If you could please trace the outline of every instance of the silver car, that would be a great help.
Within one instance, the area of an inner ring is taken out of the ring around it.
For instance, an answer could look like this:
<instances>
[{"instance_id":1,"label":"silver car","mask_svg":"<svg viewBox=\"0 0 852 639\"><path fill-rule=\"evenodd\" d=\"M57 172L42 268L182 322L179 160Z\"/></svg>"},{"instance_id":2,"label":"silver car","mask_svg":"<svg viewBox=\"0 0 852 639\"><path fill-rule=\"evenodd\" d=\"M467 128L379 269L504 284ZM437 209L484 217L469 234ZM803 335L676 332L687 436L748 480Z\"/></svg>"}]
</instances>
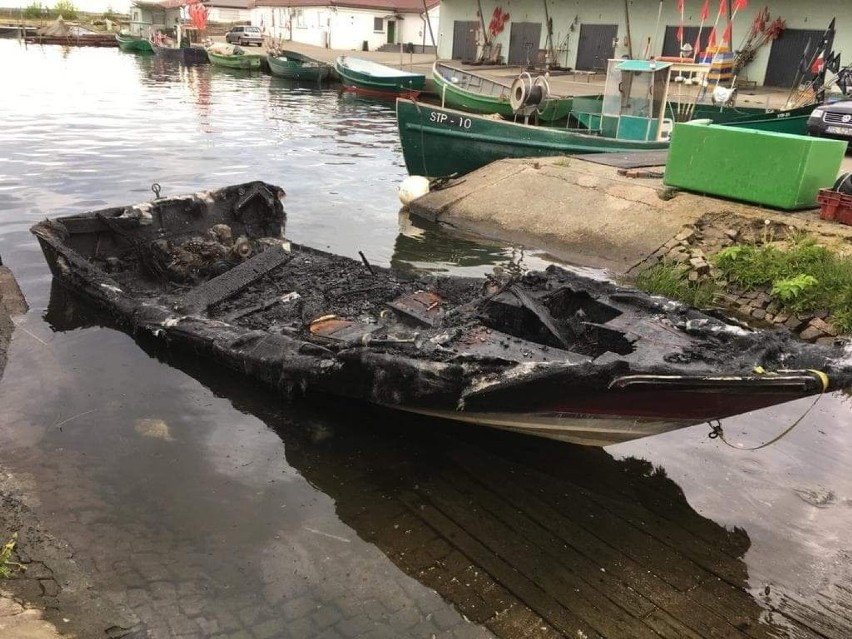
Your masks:
<instances>
[{"instance_id":1,"label":"silver car","mask_svg":"<svg viewBox=\"0 0 852 639\"><path fill-rule=\"evenodd\" d=\"M261 47L263 43L263 36L259 27L253 26L243 26L234 26L225 36L226 42L243 46L247 46L252 44L256 44Z\"/></svg>"}]
</instances>

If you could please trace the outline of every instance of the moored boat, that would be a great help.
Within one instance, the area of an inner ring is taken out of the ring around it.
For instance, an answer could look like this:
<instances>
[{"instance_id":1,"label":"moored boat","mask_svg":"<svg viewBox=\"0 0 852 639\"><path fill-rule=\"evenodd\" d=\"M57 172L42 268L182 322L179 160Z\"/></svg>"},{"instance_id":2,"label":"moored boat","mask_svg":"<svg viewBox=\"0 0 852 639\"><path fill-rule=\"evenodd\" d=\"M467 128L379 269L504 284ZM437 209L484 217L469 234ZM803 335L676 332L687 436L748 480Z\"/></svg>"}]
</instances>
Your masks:
<instances>
[{"instance_id":1,"label":"moored boat","mask_svg":"<svg viewBox=\"0 0 852 639\"><path fill-rule=\"evenodd\" d=\"M187 65L209 63L207 52L201 44L196 42L198 38L197 29L184 25L176 25L175 30L175 38L171 37L159 32L154 35L151 40L151 45L155 55L168 59L179 61Z\"/></svg>"},{"instance_id":2,"label":"moored boat","mask_svg":"<svg viewBox=\"0 0 852 639\"><path fill-rule=\"evenodd\" d=\"M425 81L425 75L407 72L366 60L349 56L339 56L336 60L335 69L345 89L359 93L376 97L391 99L398 96L417 97L424 87Z\"/></svg>"},{"instance_id":3,"label":"moored boat","mask_svg":"<svg viewBox=\"0 0 852 639\"><path fill-rule=\"evenodd\" d=\"M114 36L121 51L139 53L152 53L153 51L150 40L144 37L123 33L118 33Z\"/></svg>"},{"instance_id":4,"label":"moored boat","mask_svg":"<svg viewBox=\"0 0 852 639\"><path fill-rule=\"evenodd\" d=\"M323 62L316 60L293 51L285 50L278 50L267 55L267 61L272 75L293 80L319 82L327 79L331 71L331 66Z\"/></svg>"},{"instance_id":5,"label":"moored boat","mask_svg":"<svg viewBox=\"0 0 852 639\"><path fill-rule=\"evenodd\" d=\"M641 140L602 136L588 131L570 130L563 127L536 126L464 112L401 98L396 103L398 128L404 158L409 174L435 178L462 175L500 159L612 152L630 152L668 148L669 140Z\"/></svg>"},{"instance_id":6,"label":"moored boat","mask_svg":"<svg viewBox=\"0 0 852 639\"><path fill-rule=\"evenodd\" d=\"M513 84L489 78L446 62L436 61L433 65L432 75L442 106L478 114L499 114L507 118L515 115L517 111L512 102ZM538 119L545 122L560 120L569 116L574 98L549 95L543 96L536 113ZM540 86L547 86L546 80L542 78Z\"/></svg>"},{"instance_id":7,"label":"moored boat","mask_svg":"<svg viewBox=\"0 0 852 639\"><path fill-rule=\"evenodd\" d=\"M670 87L679 77L677 97L678 111L686 111L700 92L710 65L704 64L655 62L641 60L609 60L603 98L574 98L569 123L577 123L577 128L534 123L533 113L538 110L543 91L533 92L534 85L526 84L520 99L512 98L524 116L513 115L511 121L498 117L488 117L401 99L397 100L397 116L400 138L407 168L411 174L435 178L464 174L499 159L612 152L630 152L668 148L668 138L674 121L668 96Z\"/></svg>"},{"instance_id":8,"label":"moored boat","mask_svg":"<svg viewBox=\"0 0 852 639\"><path fill-rule=\"evenodd\" d=\"M670 301L552 267L544 271L482 279L409 275L287 242L283 237L282 189L258 181L220 189L47 220L32 227L55 278L108 312L134 334L157 337L165 347L180 348L256 379L288 396L303 392L335 395L414 412L589 445L607 445L719 419L852 385L852 365L848 347L804 344L787 334L756 332Z\"/></svg>"},{"instance_id":9,"label":"moored boat","mask_svg":"<svg viewBox=\"0 0 852 639\"><path fill-rule=\"evenodd\" d=\"M759 130L800 135L806 135L806 123L816 104L796 107L788 109L769 109L747 106L722 106L704 102L699 102L690 106L685 118L677 118L678 107L675 103L668 106L669 113L677 119L709 119L712 123ZM575 107L583 106L575 110L579 121L585 126L589 126L589 122L598 123L603 105L603 95L599 96L586 96L575 98Z\"/></svg>"},{"instance_id":10,"label":"moored boat","mask_svg":"<svg viewBox=\"0 0 852 639\"><path fill-rule=\"evenodd\" d=\"M206 48L209 60L213 65L227 68L245 70L259 70L261 65L262 56L246 53L242 47L236 45L224 44L216 44Z\"/></svg>"}]
</instances>

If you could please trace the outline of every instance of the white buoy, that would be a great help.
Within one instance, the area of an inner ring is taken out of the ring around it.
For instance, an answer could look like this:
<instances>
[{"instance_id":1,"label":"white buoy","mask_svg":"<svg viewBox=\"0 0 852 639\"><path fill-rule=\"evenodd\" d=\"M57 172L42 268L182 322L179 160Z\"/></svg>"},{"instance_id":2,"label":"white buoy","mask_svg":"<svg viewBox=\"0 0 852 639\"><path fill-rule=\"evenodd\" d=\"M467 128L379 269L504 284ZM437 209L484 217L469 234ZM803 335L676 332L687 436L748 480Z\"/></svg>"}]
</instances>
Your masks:
<instances>
[{"instance_id":1,"label":"white buoy","mask_svg":"<svg viewBox=\"0 0 852 639\"><path fill-rule=\"evenodd\" d=\"M420 176L409 176L403 180L398 189L398 196L403 205L407 206L415 199L429 193L429 181L426 177Z\"/></svg>"}]
</instances>

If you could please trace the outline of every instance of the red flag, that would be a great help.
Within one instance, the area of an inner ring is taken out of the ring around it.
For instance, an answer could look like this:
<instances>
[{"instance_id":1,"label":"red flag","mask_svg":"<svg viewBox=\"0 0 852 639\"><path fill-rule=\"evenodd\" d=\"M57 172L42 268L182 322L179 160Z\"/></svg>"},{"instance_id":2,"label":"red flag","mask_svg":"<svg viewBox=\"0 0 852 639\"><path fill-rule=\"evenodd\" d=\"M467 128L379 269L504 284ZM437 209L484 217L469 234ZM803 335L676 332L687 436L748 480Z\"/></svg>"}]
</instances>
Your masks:
<instances>
[{"instance_id":1,"label":"red flag","mask_svg":"<svg viewBox=\"0 0 852 639\"><path fill-rule=\"evenodd\" d=\"M711 28L710 33L708 37L708 49L717 47L716 36L717 38L716 30L715 26Z\"/></svg>"},{"instance_id":2,"label":"red flag","mask_svg":"<svg viewBox=\"0 0 852 639\"><path fill-rule=\"evenodd\" d=\"M683 42L684 32L682 24L678 29L676 33L676 40L679 42Z\"/></svg>"},{"instance_id":3,"label":"red flag","mask_svg":"<svg viewBox=\"0 0 852 639\"><path fill-rule=\"evenodd\" d=\"M701 21L706 21L709 17L710 4L710 0L704 0L701 11L700 17Z\"/></svg>"},{"instance_id":4,"label":"red flag","mask_svg":"<svg viewBox=\"0 0 852 639\"><path fill-rule=\"evenodd\" d=\"M732 28L732 22L729 21L723 33L722 40L722 44L726 43L731 44Z\"/></svg>"},{"instance_id":5,"label":"red flag","mask_svg":"<svg viewBox=\"0 0 852 639\"><path fill-rule=\"evenodd\" d=\"M734 11L747 8L748 0L733 0L733 7Z\"/></svg>"},{"instance_id":6,"label":"red flag","mask_svg":"<svg viewBox=\"0 0 852 639\"><path fill-rule=\"evenodd\" d=\"M727 0L720 0L718 15L719 16L726 15L727 13Z\"/></svg>"},{"instance_id":7,"label":"red flag","mask_svg":"<svg viewBox=\"0 0 852 639\"><path fill-rule=\"evenodd\" d=\"M684 0L678 0L678 8L680 13L683 14L684 12Z\"/></svg>"},{"instance_id":8,"label":"red flag","mask_svg":"<svg viewBox=\"0 0 852 639\"><path fill-rule=\"evenodd\" d=\"M701 39L700 32L696 39L695 45L693 51L693 56L696 61L700 60L701 48Z\"/></svg>"}]
</instances>

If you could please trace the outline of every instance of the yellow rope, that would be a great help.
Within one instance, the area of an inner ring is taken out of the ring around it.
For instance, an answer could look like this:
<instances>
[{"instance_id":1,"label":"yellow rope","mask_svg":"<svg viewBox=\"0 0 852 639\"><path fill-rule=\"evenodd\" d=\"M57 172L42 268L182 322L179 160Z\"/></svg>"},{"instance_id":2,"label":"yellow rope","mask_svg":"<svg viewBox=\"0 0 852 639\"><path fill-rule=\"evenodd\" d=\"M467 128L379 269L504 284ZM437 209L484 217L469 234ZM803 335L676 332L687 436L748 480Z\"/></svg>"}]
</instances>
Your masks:
<instances>
[{"instance_id":1,"label":"yellow rope","mask_svg":"<svg viewBox=\"0 0 852 639\"><path fill-rule=\"evenodd\" d=\"M755 451L766 447L780 440L789 433L802 422L829 388L829 378L827 374L821 371L813 369L808 369L808 371L816 376L822 384L822 388L812 403L799 418L794 421L788 428L772 439L755 447L745 448L731 444L725 437L721 424L713 428L711 435L714 434L728 446L737 450L748 451ZM763 374L772 375L775 373L767 373L762 367L758 366L753 370L758 374Z\"/></svg>"}]
</instances>

